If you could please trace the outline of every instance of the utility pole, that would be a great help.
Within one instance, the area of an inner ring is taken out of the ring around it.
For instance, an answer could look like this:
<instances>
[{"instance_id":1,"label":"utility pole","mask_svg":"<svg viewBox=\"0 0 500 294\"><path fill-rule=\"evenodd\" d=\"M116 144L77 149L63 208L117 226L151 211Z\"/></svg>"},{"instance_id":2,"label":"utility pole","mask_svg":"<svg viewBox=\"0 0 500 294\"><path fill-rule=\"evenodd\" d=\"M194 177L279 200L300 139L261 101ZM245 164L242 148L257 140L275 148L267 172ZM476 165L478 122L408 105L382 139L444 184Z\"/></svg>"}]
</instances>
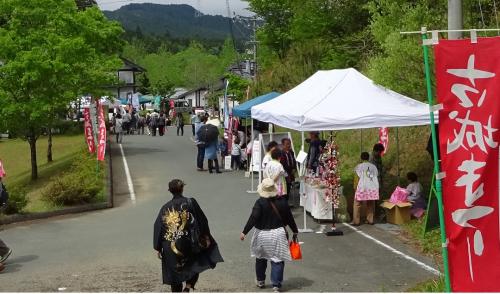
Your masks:
<instances>
[{"instance_id":1,"label":"utility pole","mask_svg":"<svg viewBox=\"0 0 500 294\"><path fill-rule=\"evenodd\" d=\"M448 0L448 30L463 30L463 9L462 0ZM457 39L461 39L463 35L462 32L448 32L448 39L452 40Z\"/></svg>"}]
</instances>

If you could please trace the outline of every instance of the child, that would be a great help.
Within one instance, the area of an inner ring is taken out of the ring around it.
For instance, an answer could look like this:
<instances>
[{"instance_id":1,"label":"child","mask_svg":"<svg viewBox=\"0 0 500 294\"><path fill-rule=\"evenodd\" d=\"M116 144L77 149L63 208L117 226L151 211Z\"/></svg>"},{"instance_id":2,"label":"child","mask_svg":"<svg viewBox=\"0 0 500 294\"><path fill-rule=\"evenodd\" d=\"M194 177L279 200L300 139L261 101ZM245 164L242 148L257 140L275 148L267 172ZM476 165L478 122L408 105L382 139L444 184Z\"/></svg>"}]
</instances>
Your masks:
<instances>
[{"instance_id":1,"label":"child","mask_svg":"<svg viewBox=\"0 0 500 294\"><path fill-rule=\"evenodd\" d=\"M369 154L366 152L362 152L361 157L362 163L358 164L355 169L355 175L359 180L356 186L353 209L353 221L350 225L356 226L360 226L361 205L366 203L367 209L367 224L374 225L375 200L379 200L379 192L378 171L375 165L369 162Z\"/></svg>"},{"instance_id":2,"label":"child","mask_svg":"<svg viewBox=\"0 0 500 294\"><path fill-rule=\"evenodd\" d=\"M231 168L234 170L236 170L240 169L241 165L241 158L242 150L240 144L240 139L237 137L235 137L234 142L232 146L231 155Z\"/></svg>"},{"instance_id":3,"label":"child","mask_svg":"<svg viewBox=\"0 0 500 294\"><path fill-rule=\"evenodd\" d=\"M422 194L422 190L423 190L422 186L418 181L418 176L414 172L410 172L407 174L407 178L410 183L407 187L408 195L408 200L413 204L410 211L413 216L417 218L421 218L425 211L426 207L426 202Z\"/></svg>"}]
</instances>

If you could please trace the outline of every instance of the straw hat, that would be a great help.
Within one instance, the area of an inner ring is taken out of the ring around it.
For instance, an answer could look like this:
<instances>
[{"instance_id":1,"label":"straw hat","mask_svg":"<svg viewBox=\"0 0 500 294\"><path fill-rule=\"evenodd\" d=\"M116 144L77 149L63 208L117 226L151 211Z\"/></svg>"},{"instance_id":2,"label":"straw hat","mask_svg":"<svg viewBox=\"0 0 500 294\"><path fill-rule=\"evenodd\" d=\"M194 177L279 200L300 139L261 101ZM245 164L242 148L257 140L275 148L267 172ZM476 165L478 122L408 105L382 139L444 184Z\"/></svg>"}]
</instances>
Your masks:
<instances>
[{"instance_id":1,"label":"straw hat","mask_svg":"<svg viewBox=\"0 0 500 294\"><path fill-rule=\"evenodd\" d=\"M257 191L258 193L261 197L268 198L276 196L278 192L275 184L274 180L270 178L267 178L262 181L262 183L258 185Z\"/></svg>"}]
</instances>

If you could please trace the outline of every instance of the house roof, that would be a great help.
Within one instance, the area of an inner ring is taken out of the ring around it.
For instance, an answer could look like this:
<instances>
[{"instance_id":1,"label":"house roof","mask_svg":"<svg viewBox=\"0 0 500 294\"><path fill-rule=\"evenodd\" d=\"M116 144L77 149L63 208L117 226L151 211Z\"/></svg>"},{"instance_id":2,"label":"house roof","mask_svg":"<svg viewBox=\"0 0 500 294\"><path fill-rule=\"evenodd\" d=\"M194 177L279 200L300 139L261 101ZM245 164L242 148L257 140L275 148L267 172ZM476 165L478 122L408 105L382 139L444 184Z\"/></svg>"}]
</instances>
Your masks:
<instances>
[{"instance_id":1,"label":"house roof","mask_svg":"<svg viewBox=\"0 0 500 294\"><path fill-rule=\"evenodd\" d=\"M146 72L147 70L139 65L131 61L130 60L123 57L121 57L119 58L123 61L124 65L129 67L135 72ZM118 71L120 71L131 70L127 68L123 68Z\"/></svg>"}]
</instances>

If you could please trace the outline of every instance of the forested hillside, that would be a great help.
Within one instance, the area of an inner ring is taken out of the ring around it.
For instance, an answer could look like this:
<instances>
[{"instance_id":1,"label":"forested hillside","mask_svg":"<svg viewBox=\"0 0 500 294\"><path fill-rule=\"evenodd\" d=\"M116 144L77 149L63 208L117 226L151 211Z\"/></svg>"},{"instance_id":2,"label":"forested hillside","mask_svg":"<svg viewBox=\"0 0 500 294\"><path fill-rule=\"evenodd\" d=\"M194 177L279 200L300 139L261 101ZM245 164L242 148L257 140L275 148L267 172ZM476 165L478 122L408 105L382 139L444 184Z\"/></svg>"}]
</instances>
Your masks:
<instances>
[{"instance_id":1,"label":"forested hillside","mask_svg":"<svg viewBox=\"0 0 500 294\"><path fill-rule=\"evenodd\" d=\"M223 16L205 15L199 13L192 7L188 5L166 5L145 3L143 4L131 4L124 6L114 11L104 11L105 15L109 18L120 22L126 30L133 31L139 30L143 33L169 37L177 39L193 39L222 40L231 37L230 23L228 18ZM241 22L235 21L233 25L234 37L238 40L248 39L251 30Z\"/></svg>"}]
</instances>

